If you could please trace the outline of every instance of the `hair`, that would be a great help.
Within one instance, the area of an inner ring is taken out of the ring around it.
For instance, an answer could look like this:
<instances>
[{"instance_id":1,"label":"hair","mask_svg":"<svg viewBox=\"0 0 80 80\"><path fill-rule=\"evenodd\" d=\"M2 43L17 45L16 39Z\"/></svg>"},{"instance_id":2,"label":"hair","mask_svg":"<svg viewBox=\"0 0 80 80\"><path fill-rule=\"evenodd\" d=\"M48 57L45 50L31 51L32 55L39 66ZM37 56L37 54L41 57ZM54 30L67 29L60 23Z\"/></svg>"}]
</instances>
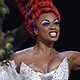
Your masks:
<instances>
[{"instance_id":1,"label":"hair","mask_svg":"<svg viewBox=\"0 0 80 80\"><path fill-rule=\"evenodd\" d=\"M59 22L61 18L59 13L57 9L53 3L52 0L16 0L16 2L18 5L18 7L24 17L26 28L29 32L33 38L37 38L36 37L34 33L34 27L38 27L36 25L36 23L41 14L46 13L51 13L51 12L55 14L58 19Z\"/></svg>"}]
</instances>

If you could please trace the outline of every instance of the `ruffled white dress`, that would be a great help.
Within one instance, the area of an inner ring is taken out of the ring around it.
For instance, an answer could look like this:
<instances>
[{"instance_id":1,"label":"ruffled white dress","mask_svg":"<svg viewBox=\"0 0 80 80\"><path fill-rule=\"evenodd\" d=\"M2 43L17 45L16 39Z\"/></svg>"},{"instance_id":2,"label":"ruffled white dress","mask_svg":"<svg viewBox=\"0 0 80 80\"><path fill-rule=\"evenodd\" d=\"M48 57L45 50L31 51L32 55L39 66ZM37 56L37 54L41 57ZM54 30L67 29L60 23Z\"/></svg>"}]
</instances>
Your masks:
<instances>
[{"instance_id":1,"label":"ruffled white dress","mask_svg":"<svg viewBox=\"0 0 80 80\"><path fill-rule=\"evenodd\" d=\"M22 61L20 68L20 73L17 73L16 68L15 70L16 66L14 61L11 62L11 66L6 66L6 65L2 67L0 67L0 80L68 80L69 75L68 62L67 57L64 58L64 59L59 66L59 67L50 72L45 74L38 72L36 72L24 63Z\"/></svg>"}]
</instances>

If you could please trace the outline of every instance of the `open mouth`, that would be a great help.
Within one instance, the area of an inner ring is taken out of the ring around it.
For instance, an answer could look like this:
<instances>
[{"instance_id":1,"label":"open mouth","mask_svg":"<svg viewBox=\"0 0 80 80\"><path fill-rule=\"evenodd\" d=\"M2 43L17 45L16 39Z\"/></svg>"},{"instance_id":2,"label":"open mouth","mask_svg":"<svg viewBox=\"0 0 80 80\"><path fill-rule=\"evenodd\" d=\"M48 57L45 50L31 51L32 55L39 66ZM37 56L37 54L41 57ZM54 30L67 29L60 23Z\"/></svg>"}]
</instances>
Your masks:
<instances>
[{"instance_id":1,"label":"open mouth","mask_svg":"<svg viewBox=\"0 0 80 80\"><path fill-rule=\"evenodd\" d=\"M54 38L57 37L57 31L52 31L49 33L50 37Z\"/></svg>"}]
</instances>

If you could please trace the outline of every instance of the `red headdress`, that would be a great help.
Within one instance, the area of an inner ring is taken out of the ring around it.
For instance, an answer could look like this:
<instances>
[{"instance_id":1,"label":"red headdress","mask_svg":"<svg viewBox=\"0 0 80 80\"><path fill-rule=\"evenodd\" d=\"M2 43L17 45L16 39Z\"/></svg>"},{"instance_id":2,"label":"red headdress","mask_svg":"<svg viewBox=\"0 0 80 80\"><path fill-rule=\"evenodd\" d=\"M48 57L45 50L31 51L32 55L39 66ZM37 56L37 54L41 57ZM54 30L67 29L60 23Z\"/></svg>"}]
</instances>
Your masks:
<instances>
[{"instance_id":1,"label":"red headdress","mask_svg":"<svg viewBox=\"0 0 80 80\"><path fill-rule=\"evenodd\" d=\"M16 3L18 3L18 7L23 15L25 20L25 24L27 29L33 38L35 38L35 35L33 31L35 30L33 30L35 26L36 28L37 26L36 25L36 21L37 21L41 14L46 13L50 13L51 12L55 14L59 21L60 21L60 15L57 9L53 3L52 0L16 0Z\"/></svg>"}]
</instances>

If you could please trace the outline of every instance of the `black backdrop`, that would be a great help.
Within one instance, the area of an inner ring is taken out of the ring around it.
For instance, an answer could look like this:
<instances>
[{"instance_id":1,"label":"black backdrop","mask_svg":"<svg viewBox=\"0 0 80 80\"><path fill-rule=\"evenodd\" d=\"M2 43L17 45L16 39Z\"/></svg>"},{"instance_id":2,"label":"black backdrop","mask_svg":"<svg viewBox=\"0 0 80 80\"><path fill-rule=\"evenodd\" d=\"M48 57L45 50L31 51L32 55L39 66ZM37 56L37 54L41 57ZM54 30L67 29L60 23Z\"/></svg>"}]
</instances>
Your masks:
<instances>
[{"instance_id":1,"label":"black backdrop","mask_svg":"<svg viewBox=\"0 0 80 80\"><path fill-rule=\"evenodd\" d=\"M61 25L60 23L61 33L59 39L55 44L55 48L59 51L62 52L60 51L64 51L71 50L80 51L80 8L79 10L80 6L80 0L53 0L53 2L57 7L61 15ZM16 5L13 0L5 0L6 4L9 6L10 10L10 14L8 16L7 14L3 25L3 31L6 32L6 30L12 30L12 29L17 27L21 25L22 21L23 21L22 16L18 9L17 9ZM69 80L80 80L80 71L71 71L71 75ZM26 45L25 46L26 48Z\"/></svg>"}]
</instances>

